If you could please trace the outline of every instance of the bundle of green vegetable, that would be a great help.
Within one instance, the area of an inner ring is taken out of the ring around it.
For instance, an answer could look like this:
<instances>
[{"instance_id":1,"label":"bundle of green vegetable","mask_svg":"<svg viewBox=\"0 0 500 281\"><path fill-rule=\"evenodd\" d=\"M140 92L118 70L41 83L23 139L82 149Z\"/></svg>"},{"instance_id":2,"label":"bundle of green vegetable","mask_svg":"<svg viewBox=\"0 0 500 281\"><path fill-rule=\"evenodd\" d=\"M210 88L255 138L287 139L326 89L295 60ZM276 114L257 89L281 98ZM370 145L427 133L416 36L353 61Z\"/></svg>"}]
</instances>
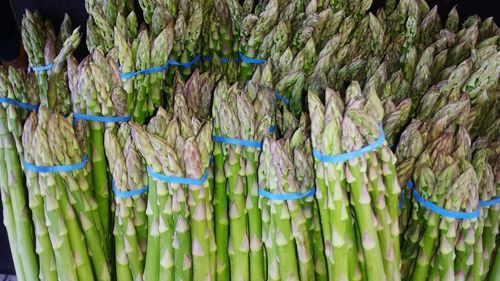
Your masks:
<instances>
[{"instance_id":1,"label":"bundle of green vegetable","mask_svg":"<svg viewBox=\"0 0 500 281\"><path fill-rule=\"evenodd\" d=\"M401 280L399 269L401 261L399 251L398 205L400 189L396 176L395 165L396 160L383 138L383 132L379 125L383 115L383 110L376 93L372 91L362 92L358 83L353 82L346 91L345 102L337 92L327 88L324 104L313 92L308 95L312 140L316 161L315 166L317 191L316 196L318 201L329 276L335 279L343 279L358 280L362 279L377 280L387 279L394 280ZM372 147L360 153L354 152L371 144Z\"/></svg>"},{"instance_id":2,"label":"bundle of green vegetable","mask_svg":"<svg viewBox=\"0 0 500 281\"><path fill-rule=\"evenodd\" d=\"M262 211L262 227L267 261L266 280L328 280L325 256L323 245L318 207L314 198L314 174L311 142L307 135L307 119L304 114L300 126L295 131L291 130L285 138L277 140L267 137L264 140L259 162L259 207ZM299 194L298 198L285 199L292 194ZM265 196L261 193L265 191Z\"/></svg>"},{"instance_id":3,"label":"bundle of green vegetable","mask_svg":"<svg viewBox=\"0 0 500 281\"><path fill-rule=\"evenodd\" d=\"M66 58L79 44L80 40L80 36L77 29L71 33L71 23L69 18L66 14L60 28L58 37L52 24L49 20L44 21L40 13L37 12L33 13L27 9L22 21L22 35L24 47L28 55L30 67L36 74L38 82L39 94L41 103L65 114L69 113L70 108L69 95L67 83L68 78L65 72L65 63Z\"/></svg>"},{"instance_id":4,"label":"bundle of green vegetable","mask_svg":"<svg viewBox=\"0 0 500 281\"><path fill-rule=\"evenodd\" d=\"M119 280L142 280L144 272L144 262L146 253L147 239L147 233L146 202L145 197L147 189L147 177L142 158L131 137L131 129L129 123L124 123L118 128L107 128L105 134L105 142L106 154L109 165L109 169L112 175L112 184L114 192L114 239L116 271L116 278Z\"/></svg>"},{"instance_id":5,"label":"bundle of green vegetable","mask_svg":"<svg viewBox=\"0 0 500 281\"><path fill-rule=\"evenodd\" d=\"M82 129L81 134L81 138L89 138L84 141L86 145L85 149L89 156L92 170L91 179L93 183L93 192L96 199L100 218L103 224L108 246L111 242L112 216L110 191L111 187L108 178L108 168L104 145L104 134L105 128L113 128L117 126L116 123L108 122L102 122L98 120L88 119L88 121L82 115L90 116L105 117L126 116L126 94L120 86L121 81L116 70L112 68L113 62L112 52L106 58L100 48L97 48L77 66L70 59L69 68L69 72L74 76L70 80L72 102L76 120ZM84 122L89 122L88 124L80 124Z\"/></svg>"},{"instance_id":6,"label":"bundle of green vegetable","mask_svg":"<svg viewBox=\"0 0 500 281\"><path fill-rule=\"evenodd\" d=\"M262 227L260 211L258 207L257 178L258 157L262 139L267 135L272 135L274 108L274 97L270 91L250 82L243 91L237 84L230 86L222 79L215 88L212 113L214 120L214 129L213 134L219 138L214 147L214 163L215 185L213 204L215 208L215 229L217 245L217 278L223 280L237 279L248 280L261 280L265 279L264 255L262 247ZM245 145L228 142L227 138L248 141L252 145ZM265 68L259 81L267 81L270 75L269 69Z\"/></svg>"},{"instance_id":7,"label":"bundle of green vegetable","mask_svg":"<svg viewBox=\"0 0 500 281\"><path fill-rule=\"evenodd\" d=\"M28 170L28 187L33 193L33 204L30 204L36 229L36 242L40 257L41 278L50 280L59 278L67 280L111 280L111 270L106 250L106 245L103 226L96 208L96 203L92 193L92 184L87 179L88 170L84 164L86 159L75 136L71 116L69 120L42 107L38 113L32 113L24 125L23 142L25 149L25 161L32 165L23 167ZM51 170L45 172L44 168L52 166L66 167L59 172ZM26 278L33 281L37 279Z\"/></svg>"},{"instance_id":8,"label":"bundle of green vegetable","mask_svg":"<svg viewBox=\"0 0 500 281\"><path fill-rule=\"evenodd\" d=\"M215 279L215 253L216 249L212 210L212 191L208 180L212 147L211 133L212 129L212 123L196 118L188 107L184 95L177 93L174 100L174 111L171 115L164 110L160 109L155 117L150 120L147 130L135 124L131 125L133 140L147 163L149 178L148 207L146 212L148 216L148 235L144 277L145 280L179 279L186 280L204 280Z\"/></svg>"},{"instance_id":9,"label":"bundle of green vegetable","mask_svg":"<svg viewBox=\"0 0 500 281\"><path fill-rule=\"evenodd\" d=\"M22 122L26 119L27 111L17 107L13 104L3 103L0 108L0 189L2 202L3 216L15 269L19 280L37 280L39 271L39 262L36 249L38 249L33 238L35 233L38 229L37 225L32 223L29 208L36 204L25 192L25 179L21 164L24 157L23 152L25 148L21 142L22 128ZM13 99L28 104L37 104L36 84L28 84L33 82L35 77L31 75L27 76L20 71L11 68L7 71L4 67L0 67L0 97ZM41 250L38 255L43 258ZM38 226L43 228L44 224Z\"/></svg>"},{"instance_id":10,"label":"bundle of green vegetable","mask_svg":"<svg viewBox=\"0 0 500 281\"><path fill-rule=\"evenodd\" d=\"M153 34L144 25L137 31L137 22L132 23L128 21L130 17L126 19L119 13L114 30L115 44L117 51L117 62L119 62L122 81L122 85L127 94L128 111L135 121L141 124L145 122L146 118L151 116L156 108L162 105L164 101L171 105L171 91L166 90L165 75L164 70L148 74L141 74L124 77L123 74L132 73L154 67L159 67L165 64L169 58L174 40L174 26L172 21L168 22L161 30L158 35Z\"/></svg>"}]
</instances>

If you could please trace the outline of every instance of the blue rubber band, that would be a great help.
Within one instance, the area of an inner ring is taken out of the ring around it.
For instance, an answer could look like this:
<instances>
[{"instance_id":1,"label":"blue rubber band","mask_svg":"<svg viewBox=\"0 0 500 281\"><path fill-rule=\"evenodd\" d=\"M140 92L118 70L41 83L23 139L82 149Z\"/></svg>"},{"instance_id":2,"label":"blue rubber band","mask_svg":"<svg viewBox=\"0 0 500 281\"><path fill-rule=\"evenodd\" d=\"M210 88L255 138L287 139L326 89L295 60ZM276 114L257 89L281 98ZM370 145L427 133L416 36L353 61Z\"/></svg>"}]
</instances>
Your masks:
<instances>
[{"instance_id":1,"label":"blue rubber band","mask_svg":"<svg viewBox=\"0 0 500 281\"><path fill-rule=\"evenodd\" d=\"M401 210L403 208L404 204L404 190L401 190L401 194L400 199L398 205L398 209Z\"/></svg>"},{"instance_id":2,"label":"blue rubber band","mask_svg":"<svg viewBox=\"0 0 500 281\"><path fill-rule=\"evenodd\" d=\"M177 61L171 59L167 61L167 65L179 66L187 68L192 66L200 60L201 56L199 53L194 59L189 62L185 63L181 63Z\"/></svg>"},{"instance_id":3,"label":"blue rubber band","mask_svg":"<svg viewBox=\"0 0 500 281\"><path fill-rule=\"evenodd\" d=\"M272 133L276 130L277 126L276 125L272 125L272 126L268 128L268 132L271 133Z\"/></svg>"},{"instance_id":4,"label":"blue rubber band","mask_svg":"<svg viewBox=\"0 0 500 281\"><path fill-rule=\"evenodd\" d=\"M39 109L39 105L37 105L29 104L18 101L17 100L5 97L0 97L0 103L3 103L15 105L22 108L30 110L37 110Z\"/></svg>"},{"instance_id":5,"label":"blue rubber band","mask_svg":"<svg viewBox=\"0 0 500 281\"><path fill-rule=\"evenodd\" d=\"M181 184L190 185L203 185L207 179L208 177L208 170L206 170L204 174L201 178L197 179L178 177L173 176L169 176L154 172L148 165L147 167L147 171L150 176L154 179L156 179L165 182Z\"/></svg>"},{"instance_id":6,"label":"blue rubber band","mask_svg":"<svg viewBox=\"0 0 500 281\"><path fill-rule=\"evenodd\" d=\"M30 69L35 72L38 72L50 70L53 66L53 63L51 63L51 64L39 66L30 66Z\"/></svg>"},{"instance_id":7,"label":"blue rubber band","mask_svg":"<svg viewBox=\"0 0 500 281\"><path fill-rule=\"evenodd\" d=\"M258 190L258 194L263 197L267 198L271 200L297 200L306 197L314 196L316 189L315 187L311 188L311 189L304 193L293 193L277 194L271 193L259 187Z\"/></svg>"},{"instance_id":8,"label":"blue rubber band","mask_svg":"<svg viewBox=\"0 0 500 281\"><path fill-rule=\"evenodd\" d=\"M285 104L289 104L290 102L291 101L287 98L286 98L279 94L280 93L276 90L274 93L276 99L283 101Z\"/></svg>"},{"instance_id":9,"label":"blue rubber band","mask_svg":"<svg viewBox=\"0 0 500 281\"><path fill-rule=\"evenodd\" d=\"M238 52L239 59L243 62L244 62L251 64L262 64L266 62L266 60L265 59L255 58L251 58L247 57L240 52Z\"/></svg>"},{"instance_id":10,"label":"blue rubber band","mask_svg":"<svg viewBox=\"0 0 500 281\"><path fill-rule=\"evenodd\" d=\"M84 155L81 162L69 165L44 166L38 166L23 161L23 166L25 170L40 173L51 173L68 172L84 168L87 162L88 162L88 158L87 155Z\"/></svg>"},{"instance_id":11,"label":"blue rubber band","mask_svg":"<svg viewBox=\"0 0 500 281\"><path fill-rule=\"evenodd\" d=\"M407 187L412 190L412 194L414 198L419 204L423 206L429 210L440 215L444 217L458 219L472 219L480 217L480 213L479 206L474 212L468 212L450 211L442 208L438 206L433 203L422 198L415 190L413 186L413 182L411 180L407 183Z\"/></svg>"},{"instance_id":12,"label":"blue rubber band","mask_svg":"<svg viewBox=\"0 0 500 281\"><path fill-rule=\"evenodd\" d=\"M498 204L500 203L500 195L499 197L495 197L489 200L485 201L479 201L479 206L484 207L488 207L493 205Z\"/></svg>"},{"instance_id":13,"label":"blue rubber band","mask_svg":"<svg viewBox=\"0 0 500 281\"><path fill-rule=\"evenodd\" d=\"M141 74L150 74L158 72L163 72L168 66L168 64L164 64L164 65L159 66L145 69L143 70L132 72L122 73L124 72L119 72L120 77L123 79L128 79Z\"/></svg>"},{"instance_id":14,"label":"blue rubber band","mask_svg":"<svg viewBox=\"0 0 500 281\"><path fill-rule=\"evenodd\" d=\"M148 186L145 186L139 189L136 189L128 191L121 191L117 189L114 183L114 181L112 181L112 188L116 196L120 198L128 198L141 195L147 191L148 191Z\"/></svg>"},{"instance_id":15,"label":"blue rubber band","mask_svg":"<svg viewBox=\"0 0 500 281\"><path fill-rule=\"evenodd\" d=\"M262 146L262 141L248 140L233 138L226 137L220 136L215 136L215 135L211 137L213 141L216 142L240 146L249 147L261 148Z\"/></svg>"},{"instance_id":16,"label":"blue rubber band","mask_svg":"<svg viewBox=\"0 0 500 281\"><path fill-rule=\"evenodd\" d=\"M385 137L382 125L379 125L380 133L378 139L374 142L366 146L354 151L346 153L334 155L326 155L322 153L315 149L313 151L313 156L317 159L322 162L329 163L335 163L347 161L354 158L360 157L360 156L376 149L382 145L385 141Z\"/></svg>"},{"instance_id":17,"label":"blue rubber band","mask_svg":"<svg viewBox=\"0 0 500 281\"><path fill-rule=\"evenodd\" d=\"M75 120L83 120L99 122L108 123L114 123L125 122L130 121L130 116L101 116L84 114L78 113L74 113L73 118Z\"/></svg>"},{"instance_id":18,"label":"blue rubber band","mask_svg":"<svg viewBox=\"0 0 500 281\"><path fill-rule=\"evenodd\" d=\"M121 72L119 74L122 79L127 79L131 78L140 74L150 74L158 72L162 72L166 70L167 69L169 65L178 66L187 68L192 66L200 60L201 56L202 55L197 55L194 59L189 62L185 63L181 63L175 60L170 59L164 64L160 66L149 68L142 70L133 72L129 72L125 73ZM202 57L205 58L210 58L208 57Z\"/></svg>"},{"instance_id":19,"label":"blue rubber band","mask_svg":"<svg viewBox=\"0 0 500 281\"><path fill-rule=\"evenodd\" d=\"M209 61L209 62L213 60L214 59L210 56L202 56L201 60L202 59L204 61Z\"/></svg>"}]
</instances>

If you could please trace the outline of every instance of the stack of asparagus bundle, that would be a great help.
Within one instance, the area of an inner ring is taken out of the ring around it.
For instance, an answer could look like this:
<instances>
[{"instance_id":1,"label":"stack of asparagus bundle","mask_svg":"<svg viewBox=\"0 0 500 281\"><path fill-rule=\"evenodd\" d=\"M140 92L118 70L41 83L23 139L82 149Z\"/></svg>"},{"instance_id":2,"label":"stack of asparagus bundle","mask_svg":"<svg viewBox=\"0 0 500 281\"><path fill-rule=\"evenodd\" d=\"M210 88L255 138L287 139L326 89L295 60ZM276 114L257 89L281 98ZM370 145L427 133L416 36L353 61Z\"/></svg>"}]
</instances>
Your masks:
<instances>
[{"instance_id":1,"label":"stack of asparagus bundle","mask_svg":"<svg viewBox=\"0 0 500 281\"><path fill-rule=\"evenodd\" d=\"M51 246L47 242L47 231L44 223L43 204L40 199L40 191L33 190L25 191L26 187L30 187L31 176L25 179L21 164L25 160L26 154L30 154L31 145L27 145L22 141L23 125L29 113L25 109L34 110L38 108L39 101L59 111L69 112L69 96L67 86L67 78L64 71L66 57L75 49L81 39L77 29L71 35L69 18L65 16L58 38L50 22L43 22L39 14L32 14L28 11L23 19L23 36L31 64L35 70L37 66L45 65L44 61L50 63L49 75L45 72L38 72L34 74L27 74L20 70L11 69L7 72L3 67L0 71L0 90L3 104L1 108L2 122L2 168L2 197L9 238L17 272L20 280L36 280L40 278L55 279L53 264L51 264ZM38 234L43 237L40 241L36 239Z\"/></svg>"},{"instance_id":2,"label":"stack of asparagus bundle","mask_svg":"<svg viewBox=\"0 0 500 281\"><path fill-rule=\"evenodd\" d=\"M105 232L98 213L96 203L92 193L92 184L87 179L88 170L85 166L86 158L83 154L73 130L71 116L69 120L42 107L38 114L33 112L24 125L23 140L25 162L24 167L28 174L28 188L30 192L30 206L32 210L35 227L35 238L23 242L36 241L37 249L40 256L40 279L55 280L59 278L67 280L111 280L111 270L104 238ZM34 278L25 277L29 280L38 280L38 275Z\"/></svg>"},{"instance_id":3,"label":"stack of asparagus bundle","mask_svg":"<svg viewBox=\"0 0 500 281\"><path fill-rule=\"evenodd\" d=\"M379 124L383 116L383 111L380 101L373 91L362 93L358 83L353 82L346 91L345 103L338 92L328 89L325 94L325 104L314 94L310 93L308 98L311 121L312 142L316 159L315 167L317 192L316 197L318 201L327 262L328 275L334 278L356 280L366 279L373 280L401 280L399 269L401 263L399 249L398 204L400 189L396 176L395 166L396 158L388 148Z\"/></svg>"},{"instance_id":4,"label":"stack of asparagus bundle","mask_svg":"<svg viewBox=\"0 0 500 281\"><path fill-rule=\"evenodd\" d=\"M113 180L114 199L115 207L114 229L115 247L116 276L117 280L142 280L144 272L144 261L146 253L147 238L148 232L147 226L145 193L147 190L147 176L142 159L131 137L131 129L129 123L124 123L118 128L107 128L105 134L105 142L106 154Z\"/></svg>"},{"instance_id":5,"label":"stack of asparagus bundle","mask_svg":"<svg viewBox=\"0 0 500 281\"><path fill-rule=\"evenodd\" d=\"M314 173L311 142L306 133L307 119L303 114L300 125L295 131L290 130L286 137L278 140L267 137L264 140L259 163L259 190L260 196L259 207L262 212L262 228L267 260L266 267L265 280L328 280L318 207L314 198ZM289 197L294 194L295 198Z\"/></svg>"}]
</instances>

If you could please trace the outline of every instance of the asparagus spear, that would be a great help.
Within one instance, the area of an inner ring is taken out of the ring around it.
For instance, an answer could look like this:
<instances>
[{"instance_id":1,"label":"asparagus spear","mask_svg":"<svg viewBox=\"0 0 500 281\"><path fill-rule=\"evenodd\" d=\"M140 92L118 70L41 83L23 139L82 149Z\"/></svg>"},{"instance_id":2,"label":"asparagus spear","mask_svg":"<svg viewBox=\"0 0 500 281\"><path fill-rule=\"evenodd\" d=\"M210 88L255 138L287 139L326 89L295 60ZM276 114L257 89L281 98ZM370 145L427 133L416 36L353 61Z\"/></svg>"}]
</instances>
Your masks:
<instances>
[{"instance_id":1,"label":"asparagus spear","mask_svg":"<svg viewBox=\"0 0 500 281\"><path fill-rule=\"evenodd\" d=\"M82 250L76 247L77 241L83 237L77 225L75 229L76 219L73 209L68 207L68 203L63 201L68 198L62 194L65 194L55 174L49 173L39 174L39 180L41 192L44 199L44 207L47 224L54 252L58 277L73 280L78 280L77 268L83 269L82 265L88 265L87 261L83 260L77 266L72 249L74 245L76 250ZM53 165L52 157L48 142L48 136L45 130L46 126L48 112L42 112L33 135L33 150L34 160L36 165L45 166ZM91 272L88 278L93 279ZM82 254L87 253L84 249L83 253L77 253ZM82 269L82 278L84 272Z\"/></svg>"},{"instance_id":2,"label":"asparagus spear","mask_svg":"<svg viewBox=\"0 0 500 281\"><path fill-rule=\"evenodd\" d=\"M40 273L41 277L45 280L57 280L58 273L53 265L56 263L52 245L46 223L46 219L44 211L44 203L38 179L38 174L30 171L26 171L28 193L29 195L29 204L32 214L36 237L37 253L39 257ZM34 157L32 154L33 137L37 124L36 115L32 113L26 121L24 126L23 145L25 147L24 154L24 158L27 163L34 163Z\"/></svg>"},{"instance_id":3,"label":"asparagus spear","mask_svg":"<svg viewBox=\"0 0 500 281\"><path fill-rule=\"evenodd\" d=\"M19 280L26 280L20 252L18 247L16 222L13 210L12 200L8 186L7 167L5 161L5 151L3 143L8 134L8 129L4 126L6 117L3 107L0 111L0 119L4 119L0 122L1 134L1 143L2 145L0 150L1 158L0 164L1 182L0 180L1 188L1 195L3 212L4 224L6 228L9 241L11 255L13 259L16 275Z\"/></svg>"},{"instance_id":4,"label":"asparagus spear","mask_svg":"<svg viewBox=\"0 0 500 281\"><path fill-rule=\"evenodd\" d=\"M229 236L228 203L228 199L226 195L227 191L227 179L225 175L224 166L225 164L224 145L217 142L214 145L213 155L214 159L214 175L215 179L214 190L214 200L213 200L215 220L215 235L217 247L216 254L216 276L217 280L229 280L230 276L228 255L227 255ZM215 110L221 107L222 99L228 93L227 84L220 82L214 90L214 101L213 106ZM221 120L218 114L214 114L214 135L220 135Z\"/></svg>"},{"instance_id":5,"label":"asparagus spear","mask_svg":"<svg viewBox=\"0 0 500 281\"><path fill-rule=\"evenodd\" d=\"M269 200L271 219L275 225L270 231L273 233L277 249L278 265L280 279L293 280L299 280L299 267L296 258L299 258L295 255L296 250L292 234L292 223L290 219L290 211L287 202L280 200ZM269 138L265 138L263 144L260 163L275 163L277 166L273 169L269 166L259 166L259 174L267 180L261 182L261 187L270 192L275 194L284 193L288 188L288 173L290 168L285 166L288 164L283 148L278 142ZM272 160L264 160L265 157ZM263 171L265 168L266 172Z\"/></svg>"},{"instance_id":6,"label":"asparagus spear","mask_svg":"<svg viewBox=\"0 0 500 281\"><path fill-rule=\"evenodd\" d=\"M130 136L130 129L125 122L116 133L113 129L107 129L105 135L106 153L115 186L119 190L125 192L144 187L144 172L142 168L142 162ZM133 204L143 198L141 194L133 197L122 198L115 195L116 213L118 223L116 227L120 227L123 236L116 239L123 239L127 246L124 250L127 256L130 273L134 280L142 280L144 269L144 254L141 248L139 234L136 229L135 220L143 219L135 216ZM138 203L138 207L142 206Z\"/></svg>"},{"instance_id":7,"label":"asparagus spear","mask_svg":"<svg viewBox=\"0 0 500 281\"><path fill-rule=\"evenodd\" d=\"M45 35L43 31L43 24L41 16L38 12L33 13L27 9L22 21L22 35L24 47L28 55L29 61L31 66L41 66L45 65L44 58ZM46 105L48 104L47 93L48 91L47 72L42 71L36 72L40 93L40 101Z\"/></svg>"},{"instance_id":8,"label":"asparagus spear","mask_svg":"<svg viewBox=\"0 0 500 281\"><path fill-rule=\"evenodd\" d=\"M111 280L111 272L109 267L107 242L103 239L99 230L102 230L102 224L100 218L96 218L93 211L96 204L94 197L90 195L89 191L91 186L87 179L87 169L81 169L68 173L64 173L60 176L67 189L67 193L71 195L71 207L77 212L85 240L94 270L97 277L102 280ZM48 136L55 139L49 143L52 152L57 152L57 156L52 157L55 165L69 165L82 160L82 153L79 146L72 127L72 123L55 114L51 118L47 128ZM68 133L63 135L63 131Z\"/></svg>"}]
</instances>

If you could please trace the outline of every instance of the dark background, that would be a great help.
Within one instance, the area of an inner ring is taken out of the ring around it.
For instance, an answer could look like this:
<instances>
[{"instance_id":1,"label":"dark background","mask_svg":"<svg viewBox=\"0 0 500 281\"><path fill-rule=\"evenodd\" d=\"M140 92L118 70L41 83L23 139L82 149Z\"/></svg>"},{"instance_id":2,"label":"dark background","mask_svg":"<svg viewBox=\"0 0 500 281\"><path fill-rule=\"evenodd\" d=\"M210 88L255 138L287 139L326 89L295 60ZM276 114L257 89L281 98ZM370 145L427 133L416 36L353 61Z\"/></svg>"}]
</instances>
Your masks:
<instances>
[{"instance_id":1,"label":"dark background","mask_svg":"<svg viewBox=\"0 0 500 281\"><path fill-rule=\"evenodd\" d=\"M12 4L19 26L25 9L34 10L39 10L45 18L50 19L57 28L62 21L65 12L69 14L73 23L73 27L81 26L83 31L85 28L87 15L84 6L84 0L12 0ZM493 16L497 25L500 25L500 15L499 0L428 0L430 8L438 4L438 12L444 20L449 11L456 5L461 21L470 15L477 14L484 18ZM7 237L5 229L2 225L0 228L0 273L14 273ZM85 39L82 37L82 42L76 53L77 58L81 59L86 55ZM376 11L376 9L384 4L385 0L373 0L372 11ZM4 221L0 210L0 221Z\"/></svg>"}]
</instances>

